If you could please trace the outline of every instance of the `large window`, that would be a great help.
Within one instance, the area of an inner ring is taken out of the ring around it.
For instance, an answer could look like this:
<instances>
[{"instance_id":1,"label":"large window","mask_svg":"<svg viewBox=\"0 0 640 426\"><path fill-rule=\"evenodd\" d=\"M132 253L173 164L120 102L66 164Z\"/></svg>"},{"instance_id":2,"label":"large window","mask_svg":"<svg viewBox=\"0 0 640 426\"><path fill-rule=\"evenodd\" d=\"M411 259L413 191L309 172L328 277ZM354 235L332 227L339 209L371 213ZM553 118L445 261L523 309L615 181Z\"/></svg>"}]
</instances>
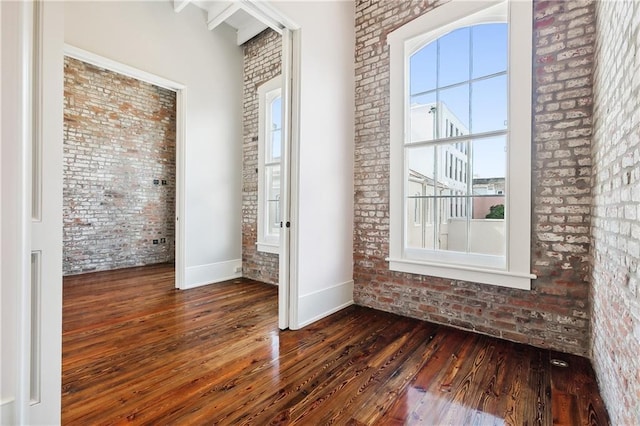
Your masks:
<instances>
[{"instance_id":1,"label":"large window","mask_svg":"<svg viewBox=\"0 0 640 426\"><path fill-rule=\"evenodd\" d=\"M281 216L280 211L281 165L282 133L282 113L281 80L279 76L258 87L259 105L259 121L258 156L259 164L258 171L259 175L258 184L258 238L257 245L259 251L279 253L279 240Z\"/></svg>"},{"instance_id":2,"label":"large window","mask_svg":"<svg viewBox=\"0 0 640 426\"><path fill-rule=\"evenodd\" d=\"M530 175L531 119L531 3L527 1L473 2L455 0L431 11L390 34L391 62L391 188L390 268L394 270L522 288L530 287Z\"/></svg>"}]
</instances>

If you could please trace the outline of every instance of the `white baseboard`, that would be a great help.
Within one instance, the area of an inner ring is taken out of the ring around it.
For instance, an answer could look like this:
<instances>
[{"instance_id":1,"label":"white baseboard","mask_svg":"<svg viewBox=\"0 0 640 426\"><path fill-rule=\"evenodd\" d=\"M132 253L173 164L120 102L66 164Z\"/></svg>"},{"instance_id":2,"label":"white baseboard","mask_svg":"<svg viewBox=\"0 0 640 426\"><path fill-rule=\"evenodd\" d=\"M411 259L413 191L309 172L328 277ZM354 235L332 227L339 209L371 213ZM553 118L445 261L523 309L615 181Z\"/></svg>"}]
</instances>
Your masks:
<instances>
[{"instance_id":1,"label":"white baseboard","mask_svg":"<svg viewBox=\"0 0 640 426\"><path fill-rule=\"evenodd\" d=\"M186 268L185 275L185 281L182 289L188 289L223 281L238 278L242 276L242 272L235 272L239 267L241 271L242 263L242 259L234 259L234 260L195 266Z\"/></svg>"},{"instance_id":2,"label":"white baseboard","mask_svg":"<svg viewBox=\"0 0 640 426\"><path fill-rule=\"evenodd\" d=\"M0 425L12 425L16 424L14 416L15 402L12 398L8 400L4 400L0 402Z\"/></svg>"},{"instance_id":3,"label":"white baseboard","mask_svg":"<svg viewBox=\"0 0 640 426\"><path fill-rule=\"evenodd\" d=\"M298 306L299 320L297 329L302 328L310 324L345 308L353 304L353 293L354 281L352 280L302 296L300 297Z\"/></svg>"}]
</instances>

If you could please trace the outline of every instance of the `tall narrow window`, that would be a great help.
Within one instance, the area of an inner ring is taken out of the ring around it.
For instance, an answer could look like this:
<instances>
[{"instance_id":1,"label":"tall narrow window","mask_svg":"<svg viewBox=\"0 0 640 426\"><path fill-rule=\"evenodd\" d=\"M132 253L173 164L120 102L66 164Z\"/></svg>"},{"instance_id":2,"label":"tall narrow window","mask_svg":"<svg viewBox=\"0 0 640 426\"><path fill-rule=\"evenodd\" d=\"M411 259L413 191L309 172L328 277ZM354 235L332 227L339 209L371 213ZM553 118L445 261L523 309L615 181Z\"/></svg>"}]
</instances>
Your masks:
<instances>
[{"instance_id":1,"label":"tall narrow window","mask_svg":"<svg viewBox=\"0 0 640 426\"><path fill-rule=\"evenodd\" d=\"M391 181L390 268L394 270L529 289L531 279L529 238L530 230L531 62L531 1L475 1L453 0L412 21L389 35L391 63ZM420 174L431 187L424 192L423 198L434 204L433 216L421 222L435 224L421 241L408 236L408 228L400 222L406 215L398 212L415 194L407 191L411 177ZM502 194L484 194L479 183L490 180L508 189ZM501 217L486 218L494 204L505 206Z\"/></svg>"},{"instance_id":2,"label":"tall narrow window","mask_svg":"<svg viewBox=\"0 0 640 426\"><path fill-rule=\"evenodd\" d=\"M276 77L258 88L259 104L259 121L258 156L259 164L258 171L259 175L258 182L258 238L257 245L259 251L279 253L279 240L281 216L280 209L281 165L282 133L282 116L281 77Z\"/></svg>"}]
</instances>

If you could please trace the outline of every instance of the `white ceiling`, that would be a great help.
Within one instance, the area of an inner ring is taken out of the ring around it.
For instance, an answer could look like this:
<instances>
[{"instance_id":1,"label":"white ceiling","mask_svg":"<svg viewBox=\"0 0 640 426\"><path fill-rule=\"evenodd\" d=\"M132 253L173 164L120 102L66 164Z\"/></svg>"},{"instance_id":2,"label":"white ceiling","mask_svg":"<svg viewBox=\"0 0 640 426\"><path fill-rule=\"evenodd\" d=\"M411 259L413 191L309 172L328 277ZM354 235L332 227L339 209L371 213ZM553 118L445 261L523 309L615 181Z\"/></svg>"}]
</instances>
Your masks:
<instances>
[{"instance_id":1,"label":"white ceiling","mask_svg":"<svg viewBox=\"0 0 640 426\"><path fill-rule=\"evenodd\" d=\"M269 27L251 14L249 10L242 1L229 1L191 0L190 3L208 12L208 19L209 29L212 30L220 24L225 23L236 30L237 38L237 44L241 45ZM174 0L174 4L178 2Z\"/></svg>"}]
</instances>

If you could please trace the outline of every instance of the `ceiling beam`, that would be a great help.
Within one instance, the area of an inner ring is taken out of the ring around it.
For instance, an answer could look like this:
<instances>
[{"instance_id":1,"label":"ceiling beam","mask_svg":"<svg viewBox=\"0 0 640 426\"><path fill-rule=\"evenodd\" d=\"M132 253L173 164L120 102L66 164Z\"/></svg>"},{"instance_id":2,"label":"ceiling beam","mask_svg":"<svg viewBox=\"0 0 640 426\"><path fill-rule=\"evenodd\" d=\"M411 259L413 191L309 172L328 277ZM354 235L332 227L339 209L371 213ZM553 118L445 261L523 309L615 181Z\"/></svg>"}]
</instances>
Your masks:
<instances>
[{"instance_id":1,"label":"ceiling beam","mask_svg":"<svg viewBox=\"0 0 640 426\"><path fill-rule=\"evenodd\" d=\"M174 8L174 12L178 13L182 11L190 2L192 0L173 0Z\"/></svg>"},{"instance_id":2,"label":"ceiling beam","mask_svg":"<svg viewBox=\"0 0 640 426\"><path fill-rule=\"evenodd\" d=\"M225 1L223 2L217 2L209 8L208 13L208 29L212 30L221 24L232 15L241 8L240 3L234 2Z\"/></svg>"}]
</instances>

